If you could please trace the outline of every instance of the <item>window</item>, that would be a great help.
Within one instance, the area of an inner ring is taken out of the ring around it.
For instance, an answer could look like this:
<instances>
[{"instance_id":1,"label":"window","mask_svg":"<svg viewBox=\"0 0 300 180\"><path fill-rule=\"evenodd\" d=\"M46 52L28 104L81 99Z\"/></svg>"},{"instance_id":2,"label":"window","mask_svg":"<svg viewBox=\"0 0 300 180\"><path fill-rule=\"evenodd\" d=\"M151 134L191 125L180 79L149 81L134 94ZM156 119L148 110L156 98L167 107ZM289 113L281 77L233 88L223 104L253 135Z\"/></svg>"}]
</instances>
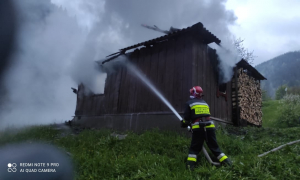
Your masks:
<instances>
[{"instance_id":1,"label":"window","mask_svg":"<svg viewBox=\"0 0 300 180\"><path fill-rule=\"evenodd\" d=\"M219 91L224 94L226 94L227 83L222 83L224 84L219 84Z\"/></svg>"},{"instance_id":2,"label":"window","mask_svg":"<svg viewBox=\"0 0 300 180\"><path fill-rule=\"evenodd\" d=\"M223 84L219 84L217 92L217 97L221 96L225 98L225 101L227 101L227 95L226 91L227 87L227 83L221 83Z\"/></svg>"}]
</instances>

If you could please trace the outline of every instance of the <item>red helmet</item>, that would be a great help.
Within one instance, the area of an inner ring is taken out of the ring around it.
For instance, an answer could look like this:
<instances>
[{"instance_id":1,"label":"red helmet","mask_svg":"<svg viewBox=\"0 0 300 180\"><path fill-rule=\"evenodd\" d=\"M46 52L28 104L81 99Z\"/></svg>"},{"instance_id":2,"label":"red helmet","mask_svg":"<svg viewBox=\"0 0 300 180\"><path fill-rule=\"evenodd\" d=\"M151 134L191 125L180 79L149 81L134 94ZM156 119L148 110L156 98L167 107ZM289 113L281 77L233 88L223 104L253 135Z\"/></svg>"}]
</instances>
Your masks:
<instances>
[{"instance_id":1,"label":"red helmet","mask_svg":"<svg viewBox=\"0 0 300 180\"><path fill-rule=\"evenodd\" d=\"M198 98L202 97L203 90L202 89L200 86L195 86L191 89L190 90L190 95L196 97L200 97Z\"/></svg>"}]
</instances>

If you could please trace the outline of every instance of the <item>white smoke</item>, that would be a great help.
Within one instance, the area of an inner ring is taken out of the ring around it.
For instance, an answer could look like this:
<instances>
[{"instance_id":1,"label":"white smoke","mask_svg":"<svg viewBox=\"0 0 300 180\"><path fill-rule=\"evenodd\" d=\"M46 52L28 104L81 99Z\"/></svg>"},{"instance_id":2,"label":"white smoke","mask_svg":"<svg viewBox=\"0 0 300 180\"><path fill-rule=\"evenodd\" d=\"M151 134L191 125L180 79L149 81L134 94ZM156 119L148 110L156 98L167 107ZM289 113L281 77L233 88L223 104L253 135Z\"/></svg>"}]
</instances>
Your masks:
<instances>
[{"instance_id":1,"label":"white smoke","mask_svg":"<svg viewBox=\"0 0 300 180\"><path fill-rule=\"evenodd\" d=\"M81 49L77 55L73 60L72 63L70 70L70 74L72 78L78 85L82 83L85 87L85 94L88 95L89 93L98 94L104 93L104 87L105 85L106 73L102 72L98 65L95 61L100 59L97 56L97 46L94 39L88 37L85 42Z\"/></svg>"},{"instance_id":2,"label":"white smoke","mask_svg":"<svg viewBox=\"0 0 300 180\"><path fill-rule=\"evenodd\" d=\"M82 46L86 36L83 30L78 27L76 19L68 16L64 10L55 6L48 1L32 0L15 1L17 14L20 24L17 34L16 50L13 56L14 62L9 70L5 75L2 89L3 88L6 93L2 95L0 113L1 117L0 124L1 129L7 126L19 126L35 124L44 124L56 122L60 122L71 119L74 112L76 101L76 95L72 93L71 87L77 86L70 76L69 73L72 61Z\"/></svg>"},{"instance_id":3,"label":"white smoke","mask_svg":"<svg viewBox=\"0 0 300 180\"><path fill-rule=\"evenodd\" d=\"M151 0L153 1L143 0L138 1L132 0L121 1L117 0L52 0L54 4L64 9L59 9L49 3L50 0L31 0L21 1L15 0L18 5L21 19L24 23L18 38L18 52L14 55L15 63L6 76L5 87L6 91L5 98L5 104L0 110L1 117L0 126L11 124L43 124L53 122L59 122L70 119L74 114L76 102L76 95L72 93L70 87L77 87L78 84L83 83L94 93L102 93L105 81L106 75L98 71L95 61L102 59L107 55L114 53L122 48L164 35L163 34L143 28L139 24L156 25L162 29L168 30L172 26L176 28L184 28L200 22L210 31L222 40L232 35L227 27L235 24L236 18L233 12L225 8L226 0L212 0L208 1L190 0L185 1L179 0ZM66 16L66 12L77 17L71 18ZM78 28L78 21L82 28Z\"/></svg>"},{"instance_id":4,"label":"white smoke","mask_svg":"<svg viewBox=\"0 0 300 180\"><path fill-rule=\"evenodd\" d=\"M234 46L233 41L234 40L226 39L221 44L221 46L216 46L215 48L218 55L219 61L219 67L218 65L219 73L219 83L226 83L230 81L234 74L233 69L235 67L236 63L240 61L242 59L241 58L236 47Z\"/></svg>"},{"instance_id":5,"label":"white smoke","mask_svg":"<svg viewBox=\"0 0 300 180\"><path fill-rule=\"evenodd\" d=\"M142 28L139 24L156 25L162 29L167 30L171 27L181 28L185 28L199 22L203 22L204 26L221 40L223 46L233 52L233 45L229 39L234 39L228 27L235 25L236 17L233 12L225 8L226 0L214 0L208 1L190 0L182 2L181 0L164 0L166 1L154 0L150 1L144 0L137 1L131 0L122 1L114 0L92 0L88 1L80 0L75 1L76 6L66 0L51 0L57 4L61 5L71 12L79 12L80 15L89 6L98 7L98 11L93 10L78 18L86 19L88 17L98 17L98 19L92 18L95 23L91 26L87 26L93 30L94 47L98 47L96 54L101 54L103 59L104 56L117 51L122 48L164 35L162 33ZM222 81L229 81L231 74L231 70L237 61L236 59L235 52L227 54L228 51L221 49L216 45L211 44L210 46L216 49L221 61L219 68L221 72L225 76Z\"/></svg>"}]
</instances>

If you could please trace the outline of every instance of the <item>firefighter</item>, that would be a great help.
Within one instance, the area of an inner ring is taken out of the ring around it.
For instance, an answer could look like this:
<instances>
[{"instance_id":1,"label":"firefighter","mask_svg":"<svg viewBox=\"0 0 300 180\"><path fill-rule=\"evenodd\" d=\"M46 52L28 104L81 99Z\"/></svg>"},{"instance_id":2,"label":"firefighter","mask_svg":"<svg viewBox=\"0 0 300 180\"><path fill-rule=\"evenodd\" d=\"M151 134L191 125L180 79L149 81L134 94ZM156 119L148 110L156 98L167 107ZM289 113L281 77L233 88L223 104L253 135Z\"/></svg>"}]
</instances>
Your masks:
<instances>
[{"instance_id":1,"label":"firefighter","mask_svg":"<svg viewBox=\"0 0 300 180\"><path fill-rule=\"evenodd\" d=\"M232 164L230 160L220 149L217 143L215 132L215 126L213 122L210 117L209 105L202 99L203 93L203 89L199 86L194 86L190 91L190 100L186 102L185 107L184 114L184 118L181 122L181 128L185 128L190 125L191 126L192 134L191 147L190 145L189 154L187 160L187 168L193 170L196 164L197 156L201 150L205 140L207 144L212 153L216 156L221 164L231 166Z\"/></svg>"}]
</instances>

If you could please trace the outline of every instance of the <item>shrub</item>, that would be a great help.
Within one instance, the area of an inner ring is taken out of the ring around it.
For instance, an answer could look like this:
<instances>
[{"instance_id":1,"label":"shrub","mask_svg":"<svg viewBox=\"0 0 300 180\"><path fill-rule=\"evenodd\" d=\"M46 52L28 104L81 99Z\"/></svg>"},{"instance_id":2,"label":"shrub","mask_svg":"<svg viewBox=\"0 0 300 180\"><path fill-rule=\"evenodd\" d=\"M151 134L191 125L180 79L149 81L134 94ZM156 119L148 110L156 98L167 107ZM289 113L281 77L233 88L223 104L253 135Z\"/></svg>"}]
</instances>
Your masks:
<instances>
[{"instance_id":1,"label":"shrub","mask_svg":"<svg viewBox=\"0 0 300 180\"><path fill-rule=\"evenodd\" d=\"M277 118L277 123L281 125L279 126L289 126L287 127L299 126L300 110L300 95L285 95L280 101L279 112L280 114L278 120Z\"/></svg>"}]
</instances>

